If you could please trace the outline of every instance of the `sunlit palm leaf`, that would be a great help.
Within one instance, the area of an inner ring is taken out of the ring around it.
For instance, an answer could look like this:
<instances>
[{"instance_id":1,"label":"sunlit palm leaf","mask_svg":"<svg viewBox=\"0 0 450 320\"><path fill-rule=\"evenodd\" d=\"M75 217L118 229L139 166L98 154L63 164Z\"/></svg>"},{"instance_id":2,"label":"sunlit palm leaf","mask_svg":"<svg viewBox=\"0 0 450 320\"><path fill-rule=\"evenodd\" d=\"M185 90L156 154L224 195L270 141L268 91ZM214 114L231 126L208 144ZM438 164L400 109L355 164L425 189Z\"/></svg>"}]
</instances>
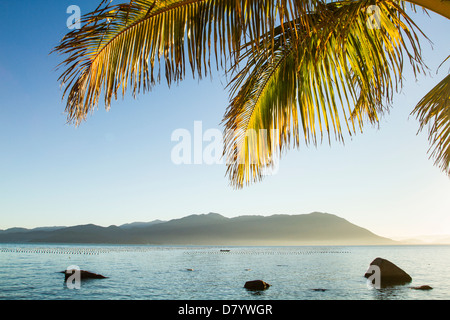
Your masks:
<instances>
[{"instance_id":1,"label":"sunlit palm leaf","mask_svg":"<svg viewBox=\"0 0 450 320\"><path fill-rule=\"evenodd\" d=\"M286 0L148 0L133 0L128 3L113 5L104 0L95 11L84 16L81 29L70 32L54 50L70 56L62 63L66 68L60 79L66 87L64 94L67 98L66 111L70 122L80 123L98 103L100 97L103 91L106 108L109 108L112 98L116 98L121 89L123 95L130 85L133 94L148 90L161 79L160 68L164 70L168 85L184 78L188 61L193 74L202 77L210 71L210 56L214 55L218 65L234 62L238 57L242 41L246 39L256 39L255 44L264 43L270 39L261 40L261 34L266 34L274 28L276 21L291 21L293 16L312 10L317 0L304 1Z\"/></svg>"},{"instance_id":2,"label":"sunlit palm leaf","mask_svg":"<svg viewBox=\"0 0 450 320\"><path fill-rule=\"evenodd\" d=\"M256 54L251 50L243 52L240 62L246 64L233 80L232 85L233 98L224 119L226 129L225 152L231 184L238 188L261 179L265 170L274 164L274 159L285 149L291 146L299 147L301 134L306 143L317 143L324 133L329 137L333 133L337 140L343 140L343 125L350 135L361 129L365 120L375 124L391 102L393 93L401 81L405 54L416 72L421 70L422 64L417 36L414 30L415 25L395 2L385 1L376 3L381 10L380 30L367 24L366 8L374 1L347 1L328 5L308 14L310 25L305 25L304 20L298 24L276 28L271 47L259 46L265 49ZM262 129L267 138L260 143L258 138ZM276 137L268 134L276 129ZM252 47L249 43L244 49Z\"/></svg>"},{"instance_id":3,"label":"sunlit palm leaf","mask_svg":"<svg viewBox=\"0 0 450 320\"><path fill-rule=\"evenodd\" d=\"M429 151L431 157L435 159L435 165L439 166L443 171L450 175L450 73L428 93L424 96L414 109L412 114L416 115L420 123L420 131L426 126L429 126L429 139L431 146Z\"/></svg>"},{"instance_id":4,"label":"sunlit palm leaf","mask_svg":"<svg viewBox=\"0 0 450 320\"><path fill-rule=\"evenodd\" d=\"M213 65L236 72L231 84L232 100L223 121L226 127L225 146L229 175L232 185L239 187L261 179L266 168L270 168L280 153L290 147L298 147L303 139L306 144L322 142L324 135L330 142L332 136L342 142L345 132L351 135L361 130L366 122L377 124L380 116L389 108L393 95L402 85L402 74L406 58L416 74L424 68L416 32L417 28L396 0L321 1L317 0L135 0L115 5L103 0L97 10L82 17L82 29L71 31L54 50L68 56L62 64L66 68L59 79L65 87L64 95L67 99L66 110L69 122L80 123L98 104L103 94L106 108L110 107L112 99L130 90L133 95L150 90L159 81L163 72L168 84L182 80L186 75L186 69L199 78L209 74ZM449 118L443 105L449 102L440 96L448 97L448 82L443 81L419 103L415 111L420 117L422 127L431 121L436 121L430 130L430 137L435 148L432 154L448 172L448 149ZM375 4L380 10L380 29L372 28L368 22L367 7Z\"/></svg>"}]
</instances>

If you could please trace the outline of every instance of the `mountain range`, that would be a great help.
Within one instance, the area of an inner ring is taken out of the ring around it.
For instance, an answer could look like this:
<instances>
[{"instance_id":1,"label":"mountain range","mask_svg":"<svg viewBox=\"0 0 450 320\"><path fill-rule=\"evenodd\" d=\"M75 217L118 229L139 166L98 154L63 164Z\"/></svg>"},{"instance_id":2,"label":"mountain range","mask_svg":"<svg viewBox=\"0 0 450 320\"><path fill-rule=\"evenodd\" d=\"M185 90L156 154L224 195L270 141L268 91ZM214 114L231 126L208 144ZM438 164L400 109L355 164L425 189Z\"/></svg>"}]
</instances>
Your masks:
<instances>
[{"instance_id":1,"label":"mountain range","mask_svg":"<svg viewBox=\"0 0 450 320\"><path fill-rule=\"evenodd\" d=\"M91 224L68 227L44 227L32 229L14 228L0 231L0 243L75 243L110 244L142 244L165 245L386 245L399 243L391 239L381 237L338 216L326 213L314 212L315 213L297 215L243 216L228 218L216 213L193 215L168 221L157 220L149 222L137 222L116 226L103 227Z\"/></svg>"},{"instance_id":2,"label":"mountain range","mask_svg":"<svg viewBox=\"0 0 450 320\"><path fill-rule=\"evenodd\" d=\"M241 216L233 218L228 218L216 213L192 215L183 218L166 221L157 220L149 222L137 222L116 226L103 227L92 224L69 227L42 227L33 229L15 228L0 231L0 242L7 243L84 243L107 244L141 244L170 245L346 245L359 244L363 245L388 244L396 244L396 241L378 236L368 230L351 223L333 214L314 212L309 214L293 215L251 216Z\"/></svg>"}]
</instances>

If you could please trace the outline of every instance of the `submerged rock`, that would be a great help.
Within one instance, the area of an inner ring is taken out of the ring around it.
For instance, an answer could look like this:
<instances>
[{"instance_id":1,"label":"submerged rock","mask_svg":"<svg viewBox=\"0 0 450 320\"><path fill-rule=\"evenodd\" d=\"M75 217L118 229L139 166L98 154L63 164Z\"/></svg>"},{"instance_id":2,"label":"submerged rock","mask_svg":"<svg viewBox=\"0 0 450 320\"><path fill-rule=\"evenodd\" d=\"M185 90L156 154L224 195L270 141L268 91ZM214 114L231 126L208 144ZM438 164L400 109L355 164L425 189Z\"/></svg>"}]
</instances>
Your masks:
<instances>
[{"instance_id":1,"label":"submerged rock","mask_svg":"<svg viewBox=\"0 0 450 320\"><path fill-rule=\"evenodd\" d=\"M370 266L374 266L378 267L380 272L379 277L381 283L380 284L381 287L406 284L412 281L411 276L404 271L393 263L388 260L379 257L371 262ZM363 275L367 278L372 276L376 277L374 269L375 268L369 267L369 270Z\"/></svg>"},{"instance_id":2,"label":"submerged rock","mask_svg":"<svg viewBox=\"0 0 450 320\"><path fill-rule=\"evenodd\" d=\"M248 289L249 290L265 290L269 288L270 286L271 285L261 280L252 280L254 281L249 281L245 283L244 288Z\"/></svg>"},{"instance_id":3,"label":"submerged rock","mask_svg":"<svg viewBox=\"0 0 450 320\"><path fill-rule=\"evenodd\" d=\"M432 290L433 288L431 286L427 285L421 285L423 286L411 287L411 289L420 290Z\"/></svg>"},{"instance_id":4,"label":"submerged rock","mask_svg":"<svg viewBox=\"0 0 450 320\"><path fill-rule=\"evenodd\" d=\"M108 277L103 276L103 275L90 272L89 271L72 269L73 270L67 270L60 272L65 274L65 281L77 271L80 272L80 278L81 280L92 279L104 279Z\"/></svg>"}]
</instances>

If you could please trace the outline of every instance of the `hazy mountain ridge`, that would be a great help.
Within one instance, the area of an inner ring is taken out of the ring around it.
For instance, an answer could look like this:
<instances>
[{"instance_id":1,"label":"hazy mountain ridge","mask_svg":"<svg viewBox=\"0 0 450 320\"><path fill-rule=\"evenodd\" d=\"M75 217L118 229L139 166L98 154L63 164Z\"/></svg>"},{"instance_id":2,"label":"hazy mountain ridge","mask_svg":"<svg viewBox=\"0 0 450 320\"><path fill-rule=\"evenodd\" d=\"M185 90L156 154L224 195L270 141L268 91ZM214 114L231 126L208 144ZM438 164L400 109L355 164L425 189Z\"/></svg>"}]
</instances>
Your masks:
<instances>
[{"instance_id":1,"label":"hazy mountain ridge","mask_svg":"<svg viewBox=\"0 0 450 320\"><path fill-rule=\"evenodd\" d=\"M395 240L400 242L404 244L431 245L449 245L450 243L450 235L417 235L417 236L405 238L396 238Z\"/></svg>"},{"instance_id":2,"label":"hazy mountain ridge","mask_svg":"<svg viewBox=\"0 0 450 320\"><path fill-rule=\"evenodd\" d=\"M120 228L125 229L135 228L146 227L154 224L163 223L167 221L157 220L153 220L155 221L145 222L136 222L124 224L119 226Z\"/></svg>"},{"instance_id":3,"label":"hazy mountain ridge","mask_svg":"<svg viewBox=\"0 0 450 320\"><path fill-rule=\"evenodd\" d=\"M197 215L192 215L168 221L137 222L116 226L103 227L91 224L68 227L49 227L30 229L16 228L0 231L0 242L29 242L52 243L94 243L117 244L156 244L201 245L315 245L386 244L400 244L396 241L378 236L366 229L353 224L344 219L332 214L313 212L315 213L297 215L243 216L228 218L216 213Z\"/></svg>"}]
</instances>

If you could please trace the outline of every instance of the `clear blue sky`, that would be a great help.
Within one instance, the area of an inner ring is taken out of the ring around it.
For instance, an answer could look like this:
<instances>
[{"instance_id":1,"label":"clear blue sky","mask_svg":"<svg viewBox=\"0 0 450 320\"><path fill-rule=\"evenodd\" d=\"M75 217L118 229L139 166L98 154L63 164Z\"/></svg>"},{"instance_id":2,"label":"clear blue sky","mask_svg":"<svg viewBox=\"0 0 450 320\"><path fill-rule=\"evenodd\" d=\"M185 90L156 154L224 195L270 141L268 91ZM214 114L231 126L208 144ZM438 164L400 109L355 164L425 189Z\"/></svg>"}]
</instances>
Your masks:
<instances>
[{"instance_id":1,"label":"clear blue sky","mask_svg":"<svg viewBox=\"0 0 450 320\"><path fill-rule=\"evenodd\" d=\"M432 74L414 79L407 64L404 90L395 96L393 110L381 121L380 130L367 126L364 133L351 138L347 137L345 146L336 143L290 151L283 157L277 174L266 178L263 182L238 191L231 188L225 175L226 165L175 165L171 160L171 150L177 144L171 141L171 132L182 127L193 132L194 121L202 121L204 130L211 128L222 129L220 123L228 102L225 80L218 76L198 82L190 79L170 89L163 83L136 100L128 98L114 102L110 112L103 111L102 106L78 128L66 124L62 94L57 80L59 73L55 69L62 57L49 53L67 31L67 6L77 4L85 14L96 6L97 0L65 0L27 1L1 0L0 8L0 94L0 230L16 226L29 227L94 223L102 226L115 225L136 221L167 220L193 214L215 212L231 217L242 215L302 214L317 211L333 213L383 236L395 237L422 234L450 234L450 179L428 160L428 144L426 131L417 136L418 122L408 115L422 96L444 77L449 67L448 63L435 75L436 68L450 52L450 21L433 14L429 17L421 13L413 15L421 28L434 43L433 50L427 41L422 41L423 53Z\"/></svg>"}]
</instances>

